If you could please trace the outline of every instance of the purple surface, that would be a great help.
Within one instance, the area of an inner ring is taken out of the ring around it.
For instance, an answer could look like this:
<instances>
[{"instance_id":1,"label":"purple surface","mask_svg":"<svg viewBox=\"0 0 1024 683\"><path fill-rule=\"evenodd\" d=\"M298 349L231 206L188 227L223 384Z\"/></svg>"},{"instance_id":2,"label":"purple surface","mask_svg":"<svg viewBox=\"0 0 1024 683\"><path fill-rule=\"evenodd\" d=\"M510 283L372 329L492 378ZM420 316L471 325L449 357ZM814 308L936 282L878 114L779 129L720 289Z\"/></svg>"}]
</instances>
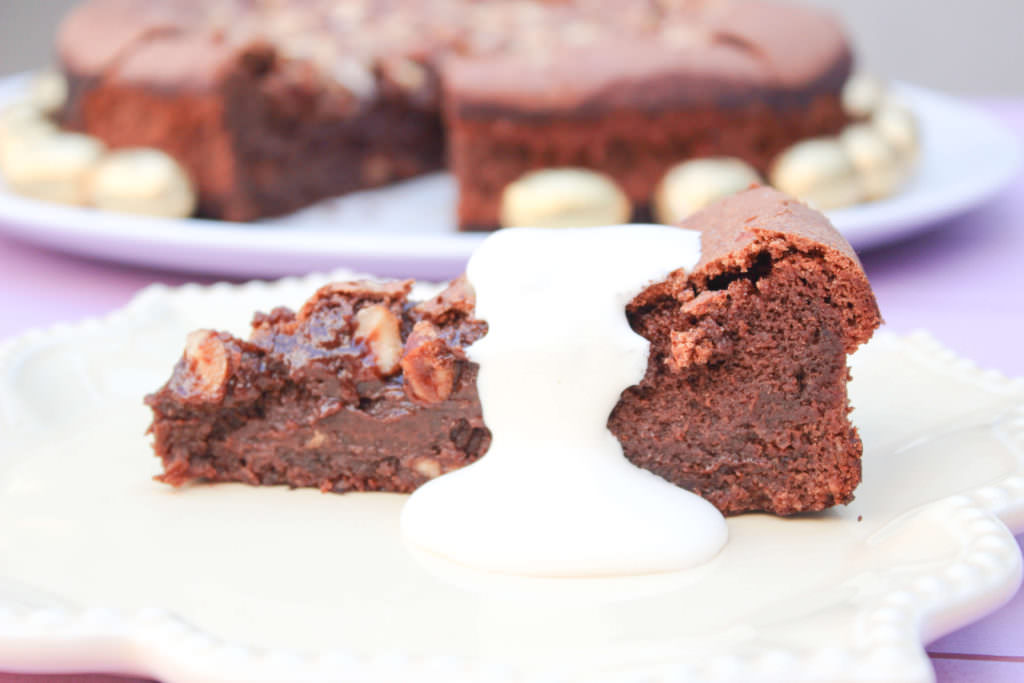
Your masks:
<instances>
[{"instance_id":1,"label":"purple surface","mask_svg":"<svg viewBox=\"0 0 1024 683\"><path fill-rule=\"evenodd\" d=\"M1024 174L1008 190L980 209L955 219L936 224L933 230L906 241L861 255L889 329L900 333L924 328L949 347L982 366L1015 376L1024 375L1024 356L1021 352L1024 322ZM154 281L172 285L198 279L191 276L134 269L49 252L0 238L0 295L4 304L0 323L0 341L30 328L105 314L126 303L138 290ZM1020 593L1006 606L985 619L930 644L938 681L1024 681L1024 593ZM984 106L1024 136L1024 101L988 101ZM97 682L115 680L105 677L34 677L0 674L0 683L87 680Z\"/></svg>"}]
</instances>

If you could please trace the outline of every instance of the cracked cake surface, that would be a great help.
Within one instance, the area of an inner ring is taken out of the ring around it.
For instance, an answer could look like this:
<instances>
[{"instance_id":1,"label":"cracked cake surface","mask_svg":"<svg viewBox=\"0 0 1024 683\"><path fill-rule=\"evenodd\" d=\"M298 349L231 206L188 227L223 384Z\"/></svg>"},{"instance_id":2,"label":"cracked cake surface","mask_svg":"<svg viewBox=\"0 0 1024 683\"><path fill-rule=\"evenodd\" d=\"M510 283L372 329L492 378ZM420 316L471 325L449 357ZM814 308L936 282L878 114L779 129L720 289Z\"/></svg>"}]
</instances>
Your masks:
<instances>
[{"instance_id":1,"label":"cracked cake surface","mask_svg":"<svg viewBox=\"0 0 1024 683\"><path fill-rule=\"evenodd\" d=\"M850 501L860 478L861 442L848 418L846 355L868 339L881 321L874 296L854 252L822 215L773 190L759 187L724 200L687 220L682 227L701 231L702 257L691 273L679 271L643 290L625 309L631 327L651 342L644 380L623 392L607 423L632 462L705 497L727 515L756 510L790 515ZM160 479L175 486L198 480L317 487L325 491L377 490L404 491L483 456L490 442L476 390L476 369L464 350L487 332L487 323L474 317L474 294L467 280L458 278L431 300L409 301L412 281L333 283L320 288L298 312L283 308L255 316L249 340L209 330L193 331L168 383L145 399L153 411L154 447L164 466Z\"/></svg>"}]
</instances>

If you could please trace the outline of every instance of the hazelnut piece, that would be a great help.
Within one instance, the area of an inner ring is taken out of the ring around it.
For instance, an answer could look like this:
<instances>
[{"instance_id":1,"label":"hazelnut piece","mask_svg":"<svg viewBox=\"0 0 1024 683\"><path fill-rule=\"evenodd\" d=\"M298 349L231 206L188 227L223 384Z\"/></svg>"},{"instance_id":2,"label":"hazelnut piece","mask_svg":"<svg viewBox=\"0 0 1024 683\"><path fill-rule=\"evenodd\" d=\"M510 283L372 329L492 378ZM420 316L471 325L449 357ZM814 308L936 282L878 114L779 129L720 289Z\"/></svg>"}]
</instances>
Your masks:
<instances>
[{"instance_id":1,"label":"hazelnut piece","mask_svg":"<svg viewBox=\"0 0 1024 683\"><path fill-rule=\"evenodd\" d=\"M620 224L628 221L632 212L631 204L625 194L612 179L603 174L585 168L553 168L527 173L506 187L501 196L500 222L503 227L585 227Z\"/></svg>"},{"instance_id":2,"label":"hazelnut piece","mask_svg":"<svg viewBox=\"0 0 1024 683\"><path fill-rule=\"evenodd\" d=\"M385 305L375 304L360 309L355 315L356 327L354 338L357 342L365 342L373 356L375 367L382 377L392 376L398 370L402 353L399 320Z\"/></svg>"},{"instance_id":3,"label":"hazelnut piece","mask_svg":"<svg viewBox=\"0 0 1024 683\"><path fill-rule=\"evenodd\" d=\"M413 459L411 466L413 470L428 479L436 478L442 474L440 463L435 459L429 457L421 456Z\"/></svg>"},{"instance_id":4,"label":"hazelnut piece","mask_svg":"<svg viewBox=\"0 0 1024 683\"><path fill-rule=\"evenodd\" d=\"M149 148L120 149L107 155L98 163L90 175L87 183L88 201L97 208L119 212L168 217L186 217L192 214L196 205L196 193L184 168L172 157L160 150Z\"/></svg>"},{"instance_id":5,"label":"hazelnut piece","mask_svg":"<svg viewBox=\"0 0 1024 683\"><path fill-rule=\"evenodd\" d=\"M916 118L913 113L908 107L897 101L889 99L876 111L872 117L871 123L895 150L902 160L909 164L915 162L920 149L920 134Z\"/></svg>"},{"instance_id":6,"label":"hazelnut piece","mask_svg":"<svg viewBox=\"0 0 1024 683\"><path fill-rule=\"evenodd\" d=\"M867 199L879 199L890 195L897 191L906 177L906 165L901 162L895 150L874 126L866 124L856 124L846 128L840 136L840 142L856 168L861 178Z\"/></svg>"},{"instance_id":7,"label":"hazelnut piece","mask_svg":"<svg viewBox=\"0 0 1024 683\"><path fill-rule=\"evenodd\" d=\"M728 157L687 160L674 166L665 174L656 191L653 203L654 214L660 223L674 224L717 200L745 189L752 184L761 182L760 174L744 160Z\"/></svg>"},{"instance_id":8,"label":"hazelnut piece","mask_svg":"<svg viewBox=\"0 0 1024 683\"><path fill-rule=\"evenodd\" d=\"M24 136L6 140L0 158L0 169L11 189L20 194L42 200L70 204L84 204L86 199L86 179L104 152L104 145L97 139L81 134L61 133Z\"/></svg>"},{"instance_id":9,"label":"hazelnut piece","mask_svg":"<svg viewBox=\"0 0 1024 683\"><path fill-rule=\"evenodd\" d=\"M57 126L34 106L27 102L17 102L0 110L0 157L6 145L21 140L25 140L44 135L52 135L58 132Z\"/></svg>"},{"instance_id":10,"label":"hazelnut piece","mask_svg":"<svg viewBox=\"0 0 1024 683\"><path fill-rule=\"evenodd\" d=\"M795 196L821 210L833 209L857 203L864 197L864 191L860 178L852 161L838 140L834 138L813 138L796 143L777 157L771 170L770 181L777 189Z\"/></svg>"},{"instance_id":11,"label":"hazelnut piece","mask_svg":"<svg viewBox=\"0 0 1024 683\"><path fill-rule=\"evenodd\" d=\"M863 119L871 116L877 108L881 105L886 93L886 84L878 78L869 74L859 73L850 77L843 86L840 97L843 110L848 116L859 119Z\"/></svg>"},{"instance_id":12,"label":"hazelnut piece","mask_svg":"<svg viewBox=\"0 0 1024 683\"><path fill-rule=\"evenodd\" d=\"M223 398L228 374L229 364L228 350L218 334L209 330L198 330L190 333L186 340L184 359L188 364L190 382L187 387L190 396L209 402L216 402Z\"/></svg>"},{"instance_id":13,"label":"hazelnut piece","mask_svg":"<svg viewBox=\"0 0 1024 683\"><path fill-rule=\"evenodd\" d=\"M29 102L40 112L48 116L57 114L66 105L68 94L68 83L63 74L54 70L45 70L35 75L29 86Z\"/></svg>"},{"instance_id":14,"label":"hazelnut piece","mask_svg":"<svg viewBox=\"0 0 1024 683\"><path fill-rule=\"evenodd\" d=\"M451 395L455 380L455 358L445 342L440 336L435 326L426 321L419 321L414 327L406 343L401 362L404 379L405 392L410 399L419 404L430 405L444 401Z\"/></svg>"}]
</instances>

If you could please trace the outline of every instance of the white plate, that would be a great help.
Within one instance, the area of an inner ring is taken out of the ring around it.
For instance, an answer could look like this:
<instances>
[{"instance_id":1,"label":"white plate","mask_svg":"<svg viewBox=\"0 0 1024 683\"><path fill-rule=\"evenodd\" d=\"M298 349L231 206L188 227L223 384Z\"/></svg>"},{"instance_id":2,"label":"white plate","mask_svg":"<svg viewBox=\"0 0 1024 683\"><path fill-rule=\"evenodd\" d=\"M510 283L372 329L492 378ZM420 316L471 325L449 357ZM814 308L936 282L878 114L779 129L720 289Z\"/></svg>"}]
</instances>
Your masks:
<instances>
[{"instance_id":1,"label":"white plate","mask_svg":"<svg viewBox=\"0 0 1024 683\"><path fill-rule=\"evenodd\" d=\"M143 433L150 417L140 398L165 380L189 329L223 324L241 333L252 309L301 302L318 282L308 279L236 286L149 288L128 307L105 319L24 336L0 350L0 670L122 671L172 681L311 680L394 681L673 681L852 680L929 681L932 673L922 645L987 613L1012 596L1021 578L1021 558L1011 530L1024 531L1024 383L977 370L922 335L903 338L882 333L853 358L852 400L865 445L863 482L852 505L829 512L786 519L757 514L731 518L729 545L711 564L685 573L619 579L536 580L490 577L431 564L406 552L398 536L397 515L404 497L393 494L334 494L227 484L172 489L149 479L159 468Z\"/></svg>"},{"instance_id":2,"label":"white plate","mask_svg":"<svg viewBox=\"0 0 1024 683\"><path fill-rule=\"evenodd\" d=\"M454 230L455 189L449 175L439 173L393 186L330 200L283 218L245 225L209 220L163 220L48 204L12 195L0 186L0 232L57 249L125 263L223 275L269 277L325 270L345 266L385 275L442 279L456 275L482 237L477 234L461 234ZM1021 162L1020 143L1012 131L982 112L955 99L907 84L896 88L919 116L924 144L920 167L909 187L893 198L831 212L830 218L856 248L862 249L897 239L966 210L990 198L1016 176ZM24 77L0 79L0 105L18 96L24 86Z\"/></svg>"}]
</instances>

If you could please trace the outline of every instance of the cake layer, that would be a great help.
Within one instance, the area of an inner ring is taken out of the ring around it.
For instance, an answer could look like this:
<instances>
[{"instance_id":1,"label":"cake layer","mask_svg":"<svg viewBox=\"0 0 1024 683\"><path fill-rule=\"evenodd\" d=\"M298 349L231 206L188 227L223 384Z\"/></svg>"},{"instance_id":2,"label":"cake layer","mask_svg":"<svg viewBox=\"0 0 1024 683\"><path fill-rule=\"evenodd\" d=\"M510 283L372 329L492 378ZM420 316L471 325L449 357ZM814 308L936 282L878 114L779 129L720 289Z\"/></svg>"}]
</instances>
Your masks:
<instances>
[{"instance_id":1,"label":"cake layer","mask_svg":"<svg viewBox=\"0 0 1024 683\"><path fill-rule=\"evenodd\" d=\"M868 339L880 321L877 306L855 254L820 214L773 191L759 188L728 199L693 217L685 226L702 231L702 258L692 273L679 271L636 296L625 312L632 328L652 343L645 379L625 391L607 423L631 461L705 497L728 515L757 509L787 515L849 501L860 478L860 441L848 418L846 354ZM466 358L465 348L486 333L486 323L475 318L473 291L461 278L433 299L417 303L407 300L411 283L339 283L322 288L297 314L284 308L256 317L249 341L210 331L194 332L169 382L146 400L154 412L155 450L164 463L163 481L177 485L196 480L317 486L326 491L369 490L410 491L423 482L484 455L491 437L482 418L475 388L476 366Z\"/></svg>"},{"instance_id":2,"label":"cake layer","mask_svg":"<svg viewBox=\"0 0 1024 683\"><path fill-rule=\"evenodd\" d=\"M470 228L496 228L495 193L525 170L565 159L613 172L641 205L648 201L654 170L696 155L731 153L764 167L769 155L802 137L836 132L843 121L837 95L850 70L850 50L836 22L816 10L755 0L595 3L450 0L431 2L369 0L338 3L321 0L281 3L88 0L69 15L58 36L58 55L73 85L63 124L102 138L109 146L156 146L179 158L197 181L200 215L240 221L284 213L327 196L383 184L441 168L445 162L446 129L454 130L450 156L464 199L459 223ZM658 160L632 173L624 172L623 157Z\"/></svg>"}]
</instances>

